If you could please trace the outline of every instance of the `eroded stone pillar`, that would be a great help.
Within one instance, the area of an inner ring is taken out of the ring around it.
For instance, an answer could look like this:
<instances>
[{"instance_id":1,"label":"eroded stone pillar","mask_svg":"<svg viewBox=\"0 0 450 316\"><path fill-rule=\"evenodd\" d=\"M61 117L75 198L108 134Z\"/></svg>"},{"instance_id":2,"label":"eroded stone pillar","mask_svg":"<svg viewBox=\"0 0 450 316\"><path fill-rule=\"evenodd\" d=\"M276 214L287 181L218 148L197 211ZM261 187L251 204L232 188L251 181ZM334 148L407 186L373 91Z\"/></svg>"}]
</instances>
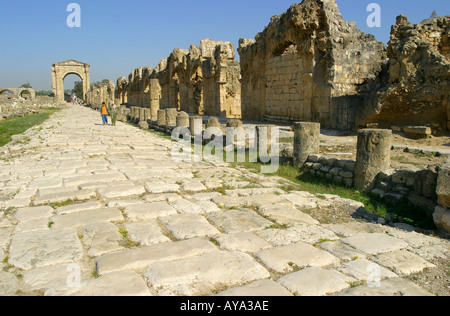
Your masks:
<instances>
[{"instance_id":1,"label":"eroded stone pillar","mask_svg":"<svg viewBox=\"0 0 450 316\"><path fill-rule=\"evenodd\" d=\"M176 128L176 119L178 114L178 110L175 108L169 108L167 109L166 110L166 132L168 132L174 128L175 126Z\"/></svg>"},{"instance_id":2,"label":"eroded stone pillar","mask_svg":"<svg viewBox=\"0 0 450 316\"><path fill-rule=\"evenodd\" d=\"M176 126L179 127L189 127L190 125L189 119L189 115L185 112L179 112L176 118Z\"/></svg>"},{"instance_id":3,"label":"eroded stone pillar","mask_svg":"<svg viewBox=\"0 0 450 316\"><path fill-rule=\"evenodd\" d=\"M157 126L160 128L165 128L166 124L166 110L164 109L160 110L158 110L157 115Z\"/></svg>"},{"instance_id":4,"label":"eroded stone pillar","mask_svg":"<svg viewBox=\"0 0 450 316\"><path fill-rule=\"evenodd\" d=\"M203 127L203 118L200 116L192 116L190 117L189 118L189 124L191 135L194 136L200 135L201 138Z\"/></svg>"},{"instance_id":5,"label":"eroded stone pillar","mask_svg":"<svg viewBox=\"0 0 450 316\"><path fill-rule=\"evenodd\" d=\"M294 166L301 167L306 162L309 155L318 154L320 150L320 123L304 122L298 122L294 124Z\"/></svg>"},{"instance_id":6,"label":"eroded stone pillar","mask_svg":"<svg viewBox=\"0 0 450 316\"><path fill-rule=\"evenodd\" d=\"M373 189L376 176L381 172L387 171L390 167L390 155L392 144L392 130L376 129L363 129L358 132L357 153L355 176L355 186L357 190L367 192Z\"/></svg>"}]
</instances>

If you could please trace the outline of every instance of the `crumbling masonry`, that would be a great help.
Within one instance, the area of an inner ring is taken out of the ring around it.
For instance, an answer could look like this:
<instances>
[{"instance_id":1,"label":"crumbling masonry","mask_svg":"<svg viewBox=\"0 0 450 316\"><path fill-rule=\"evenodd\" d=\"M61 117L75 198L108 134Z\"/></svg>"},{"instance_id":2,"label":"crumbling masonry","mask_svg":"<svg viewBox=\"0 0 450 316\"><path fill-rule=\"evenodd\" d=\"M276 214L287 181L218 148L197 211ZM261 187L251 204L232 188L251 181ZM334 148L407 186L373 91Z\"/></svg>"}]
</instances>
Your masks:
<instances>
[{"instance_id":1,"label":"crumbling masonry","mask_svg":"<svg viewBox=\"0 0 450 316\"><path fill-rule=\"evenodd\" d=\"M229 42L218 42L207 39L200 41L200 46L192 45L189 50L175 49L168 58L163 58L155 68L143 67L135 69L127 78L121 76L117 81L117 86L115 94L115 103L145 108L149 108L151 113L151 120L156 121L158 110L172 108L194 114L235 118L241 118L240 91L241 86L239 81L240 73L239 62L234 60L235 56L235 49L233 44Z\"/></svg>"},{"instance_id":2,"label":"crumbling masonry","mask_svg":"<svg viewBox=\"0 0 450 316\"><path fill-rule=\"evenodd\" d=\"M233 43L203 39L198 46L192 44L189 50L176 49L155 67L141 67L136 69L127 77L119 77L114 88L108 83L108 88L114 90L114 100L117 105L149 109L148 119L156 122L158 110L172 108L192 114L275 122L318 122L322 127L343 130L355 130L362 127L375 126L386 128L393 126L426 125L436 134L450 128L450 103L448 95L450 88L450 17L436 17L415 25L411 24L405 16L400 15L392 29L391 39L387 47L372 36L357 29L355 23L344 21L335 0L305 0L300 4L293 4L285 13L273 17L267 27L253 39L240 39L238 51L241 62L235 60L235 49ZM89 101L96 107L112 98L99 87L91 92Z\"/></svg>"}]
</instances>

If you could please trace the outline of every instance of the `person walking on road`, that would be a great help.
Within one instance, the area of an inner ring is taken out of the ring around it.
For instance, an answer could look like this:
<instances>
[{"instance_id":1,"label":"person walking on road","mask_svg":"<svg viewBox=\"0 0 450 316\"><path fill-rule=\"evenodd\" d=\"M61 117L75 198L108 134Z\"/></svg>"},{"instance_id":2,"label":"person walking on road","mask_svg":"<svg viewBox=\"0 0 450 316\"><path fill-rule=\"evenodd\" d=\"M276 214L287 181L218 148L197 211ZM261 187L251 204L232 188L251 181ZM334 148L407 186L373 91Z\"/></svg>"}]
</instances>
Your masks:
<instances>
[{"instance_id":1,"label":"person walking on road","mask_svg":"<svg viewBox=\"0 0 450 316\"><path fill-rule=\"evenodd\" d=\"M101 107L100 109L101 117L102 115L103 125L109 124L108 123L108 118L109 112L105 102L103 102Z\"/></svg>"},{"instance_id":2,"label":"person walking on road","mask_svg":"<svg viewBox=\"0 0 450 316\"><path fill-rule=\"evenodd\" d=\"M118 111L117 107L113 102L109 109L109 112L111 116L112 126L116 126L117 117Z\"/></svg>"}]
</instances>

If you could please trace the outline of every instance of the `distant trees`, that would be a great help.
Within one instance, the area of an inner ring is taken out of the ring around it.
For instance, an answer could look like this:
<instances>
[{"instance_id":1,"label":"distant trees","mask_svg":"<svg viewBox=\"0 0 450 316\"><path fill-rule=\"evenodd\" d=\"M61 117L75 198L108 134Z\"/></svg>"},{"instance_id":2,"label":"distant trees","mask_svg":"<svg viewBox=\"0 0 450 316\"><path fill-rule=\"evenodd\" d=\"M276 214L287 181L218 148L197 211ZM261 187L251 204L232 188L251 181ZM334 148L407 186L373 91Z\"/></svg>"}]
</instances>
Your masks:
<instances>
[{"instance_id":1,"label":"distant trees","mask_svg":"<svg viewBox=\"0 0 450 316\"><path fill-rule=\"evenodd\" d=\"M99 88L101 84L108 84L109 82L109 80L107 79L103 79L102 81L98 81L93 83L91 83L91 91L94 88Z\"/></svg>"},{"instance_id":2,"label":"distant trees","mask_svg":"<svg viewBox=\"0 0 450 316\"><path fill-rule=\"evenodd\" d=\"M30 83L27 83L23 84L19 87L22 88L30 88L31 90L32 87Z\"/></svg>"},{"instance_id":3,"label":"distant trees","mask_svg":"<svg viewBox=\"0 0 450 316\"><path fill-rule=\"evenodd\" d=\"M80 81L76 81L74 84L74 89L71 90L72 94L75 94L76 97L80 99L84 99L83 90L83 83Z\"/></svg>"}]
</instances>

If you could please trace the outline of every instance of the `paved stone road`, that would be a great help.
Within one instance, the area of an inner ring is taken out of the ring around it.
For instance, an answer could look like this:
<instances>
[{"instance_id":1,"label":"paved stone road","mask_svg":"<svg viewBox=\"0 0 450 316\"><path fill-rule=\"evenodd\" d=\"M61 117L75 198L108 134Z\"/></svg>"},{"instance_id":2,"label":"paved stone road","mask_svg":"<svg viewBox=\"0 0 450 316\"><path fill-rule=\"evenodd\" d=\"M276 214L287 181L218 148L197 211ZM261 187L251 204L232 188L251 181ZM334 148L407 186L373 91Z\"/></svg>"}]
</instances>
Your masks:
<instances>
[{"instance_id":1,"label":"paved stone road","mask_svg":"<svg viewBox=\"0 0 450 316\"><path fill-rule=\"evenodd\" d=\"M12 144L0 149L0 189L2 208L6 211L0 220L0 257L4 258L0 275L0 295L26 294L63 295L269 295L364 295L379 294L429 295L431 294L403 277L433 266L429 261L437 257L448 259L450 247L445 240L374 224L354 221L342 224L323 225L307 213L309 209L341 206L359 208L359 203L332 196L317 196L304 192L286 192L281 189L286 183L277 178L267 178L239 169L233 169L222 163L176 163L169 157L173 142L123 123L115 127L100 125L99 113L83 107L69 106L39 127L31 129Z\"/></svg>"}]
</instances>

